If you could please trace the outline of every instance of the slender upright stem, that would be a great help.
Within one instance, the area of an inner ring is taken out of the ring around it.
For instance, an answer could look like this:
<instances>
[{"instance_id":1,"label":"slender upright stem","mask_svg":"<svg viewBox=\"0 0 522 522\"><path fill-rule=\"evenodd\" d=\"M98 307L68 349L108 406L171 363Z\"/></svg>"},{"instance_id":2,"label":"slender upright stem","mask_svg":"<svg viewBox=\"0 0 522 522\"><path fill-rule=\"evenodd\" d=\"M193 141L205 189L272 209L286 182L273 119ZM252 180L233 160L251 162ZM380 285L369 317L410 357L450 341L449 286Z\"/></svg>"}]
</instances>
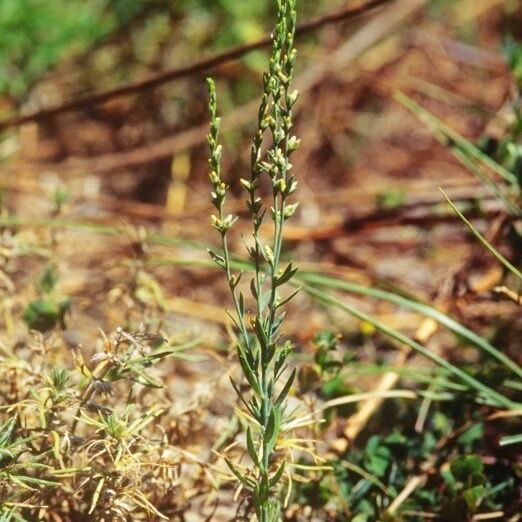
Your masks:
<instances>
[{"instance_id":1,"label":"slender upright stem","mask_svg":"<svg viewBox=\"0 0 522 522\"><path fill-rule=\"evenodd\" d=\"M279 345L279 331L283 317L278 293L279 287L288 281L295 272L290 263L284 270L280 269L284 223L295 211L297 204L287 204L287 198L295 191L297 184L288 174L291 168L290 155L299 145L297 138L290 136L292 109L298 93L288 93L296 54L292 46L296 23L296 0L276 0L278 11L268 72L263 77L263 91L258 116L258 125L252 142L250 179L241 179L241 184L248 194L247 205L251 215L253 244L248 250L256 269L250 285L251 293L256 305L250 333L245 320L245 299L238 287L241 274L232 274L227 234L238 217L223 213L227 187L220 175L221 147L218 143L219 119L216 114L216 96L214 83L209 79L209 103L211 122L208 139L210 152L210 179L213 187L212 201L217 210L217 216L212 216L212 224L220 233L222 244L222 254L210 252L213 259L225 271L236 311L235 323L240 335L237 352L243 372L252 389L248 403L238 386L232 382L242 402L257 424L247 429L247 449L254 465L252 472L243 474L230 462L226 460L233 473L251 493L252 503L258 519L263 522L274 522L280 519L280 506L274 494L274 490L284 471L284 465L272 470L271 456L280 435L285 397L293 382L295 371L291 374L276 397L276 386L285 369L285 362L291 347L289 343ZM266 214L259 188L261 175L269 176L272 186L271 216L275 225L270 247L261 240L260 231ZM272 144L264 153L262 146L266 130L271 132Z\"/></svg>"}]
</instances>

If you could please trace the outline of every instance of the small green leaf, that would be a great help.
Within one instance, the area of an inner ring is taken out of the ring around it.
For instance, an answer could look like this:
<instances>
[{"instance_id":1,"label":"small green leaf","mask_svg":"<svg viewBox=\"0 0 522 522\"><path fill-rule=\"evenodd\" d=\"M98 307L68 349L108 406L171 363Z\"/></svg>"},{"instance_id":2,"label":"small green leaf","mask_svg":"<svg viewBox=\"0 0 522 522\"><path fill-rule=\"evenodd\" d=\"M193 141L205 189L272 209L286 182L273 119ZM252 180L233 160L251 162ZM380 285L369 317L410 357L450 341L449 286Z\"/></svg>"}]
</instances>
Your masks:
<instances>
[{"instance_id":1,"label":"small green leaf","mask_svg":"<svg viewBox=\"0 0 522 522\"><path fill-rule=\"evenodd\" d=\"M254 485L253 481L247 477L241 474L228 458L224 458L227 465L236 478L244 485L248 488L252 489Z\"/></svg>"},{"instance_id":2,"label":"small green leaf","mask_svg":"<svg viewBox=\"0 0 522 522\"><path fill-rule=\"evenodd\" d=\"M290 390L296 375L296 370L295 367L275 402L275 406L281 406L283 402L288 394Z\"/></svg>"},{"instance_id":3,"label":"small green leaf","mask_svg":"<svg viewBox=\"0 0 522 522\"><path fill-rule=\"evenodd\" d=\"M481 501L485 495L485 489L483 485L478 485L467 489L462 493L462 495L468 507L471 512L475 512L477 509Z\"/></svg>"},{"instance_id":4,"label":"small green leaf","mask_svg":"<svg viewBox=\"0 0 522 522\"><path fill-rule=\"evenodd\" d=\"M44 294L48 294L55 288L57 280L57 276L54 270L51 266L46 266L40 278L39 285L41 290Z\"/></svg>"},{"instance_id":5,"label":"small green leaf","mask_svg":"<svg viewBox=\"0 0 522 522\"><path fill-rule=\"evenodd\" d=\"M264 435L264 441L267 447L267 451L271 453L276 443L279 434L281 423L281 408L278 406L276 406L271 410L266 429Z\"/></svg>"},{"instance_id":6,"label":"small green leaf","mask_svg":"<svg viewBox=\"0 0 522 522\"><path fill-rule=\"evenodd\" d=\"M238 302L239 308L239 313L242 318L245 314L245 303L243 294L240 291L239 296Z\"/></svg>"},{"instance_id":7,"label":"small green leaf","mask_svg":"<svg viewBox=\"0 0 522 522\"><path fill-rule=\"evenodd\" d=\"M276 472L270 479L269 482L269 486L272 487L274 486L278 483L282 476L285 469L285 461L283 461L281 465Z\"/></svg>"},{"instance_id":8,"label":"small green leaf","mask_svg":"<svg viewBox=\"0 0 522 522\"><path fill-rule=\"evenodd\" d=\"M49 300L40 299L32 302L28 305L23 314L23 319L24 321L30 329L39 331L44 333L52 329L58 321L60 317L60 311L56 304Z\"/></svg>"},{"instance_id":9,"label":"small green leaf","mask_svg":"<svg viewBox=\"0 0 522 522\"><path fill-rule=\"evenodd\" d=\"M481 459L476 455L464 455L458 457L451 462L450 467L451 472L454 477L461 482L465 482L472 479L476 476L482 474L484 468Z\"/></svg>"},{"instance_id":10,"label":"small green leaf","mask_svg":"<svg viewBox=\"0 0 522 522\"><path fill-rule=\"evenodd\" d=\"M257 378L254 373L247 360L244 353L241 349L238 349L238 358L243 372L247 379L249 383L258 395L262 394Z\"/></svg>"},{"instance_id":11,"label":"small green leaf","mask_svg":"<svg viewBox=\"0 0 522 522\"><path fill-rule=\"evenodd\" d=\"M258 296L256 288L256 284L254 278L252 278L250 282L250 288L252 296L257 300Z\"/></svg>"},{"instance_id":12,"label":"small green leaf","mask_svg":"<svg viewBox=\"0 0 522 522\"><path fill-rule=\"evenodd\" d=\"M390 451L387 447L383 445L379 436L375 435L368 440L365 449L365 465L366 469L381 479L385 475L391 462L392 456Z\"/></svg>"},{"instance_id":13,"label":"small green leaf","mask_svg":"<svg viewBox=\"0 0 522 522\"><path fill-rule=\"evenodd\" d=\"M255 448L254 442L252 436L250 427L248 427L247 430L246 436L247 444L247 448L250 456L253 462L259 467L259 458Z\"/></svg>"}]
</instances>

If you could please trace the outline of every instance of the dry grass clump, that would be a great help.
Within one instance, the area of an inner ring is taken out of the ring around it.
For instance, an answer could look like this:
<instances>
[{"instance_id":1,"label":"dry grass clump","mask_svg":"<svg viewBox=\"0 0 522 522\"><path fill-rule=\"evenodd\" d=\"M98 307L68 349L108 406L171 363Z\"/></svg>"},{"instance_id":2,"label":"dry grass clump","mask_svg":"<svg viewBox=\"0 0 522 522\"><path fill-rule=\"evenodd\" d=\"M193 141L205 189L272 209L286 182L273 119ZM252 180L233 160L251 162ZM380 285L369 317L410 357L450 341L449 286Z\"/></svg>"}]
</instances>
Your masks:
<instances>
[{"instance_id":1,"label":"dry grass clump","mask_svg":"<svg viewBox=\"0 0 522 522\"><path fill-rule=\"evenodd\" d=\"M163 360L180 354L195 343L173 346L159 335L140 331L131 333L120 328L108 335L102 333L93 354L89 357L84 347L68 348L60 337L36 332L24 343L11 347L2 346L0 361L0 395L2 399L0 442L0 477L2 500L2 515L5 520L135 520L166 519L184 506L194 492L209 489L210 469L200 464L197 457L180 448L181 440L189 436L190 428L176 410L161 382L153 374L155 366ZM181 489L180 471L183 466L183 485Z\"/></svg>"}]
</instances>

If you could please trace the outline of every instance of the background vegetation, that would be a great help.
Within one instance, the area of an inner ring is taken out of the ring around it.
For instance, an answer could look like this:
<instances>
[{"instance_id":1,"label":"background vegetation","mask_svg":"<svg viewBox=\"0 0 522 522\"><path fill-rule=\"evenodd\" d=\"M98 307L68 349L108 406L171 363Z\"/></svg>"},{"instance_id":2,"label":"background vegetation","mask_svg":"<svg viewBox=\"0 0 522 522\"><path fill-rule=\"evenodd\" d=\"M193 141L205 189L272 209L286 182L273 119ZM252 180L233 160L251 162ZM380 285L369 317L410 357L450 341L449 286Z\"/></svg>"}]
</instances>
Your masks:
<instances>
[{"instance_id":1,"label":"background vegetation","mask_svg":"<svg viewBox=\"0 0 522 522\"><path fill-rule=\"evenodd\" d=\"M207 255L207 246L220 251L211 227L206 135L208 122L205 76L216 78L224 150L222 175L230 186L226 205L240 218L228 234L233 271L244 270L244 295L253 267L242 253L249 244L250 225L239 180L250 173L250 148L269 52L266 45L205 65L204 60L265 37L274 27L276 10L273 2L135 0L0 0L0 520L80 521L85 520L249 520L256 510L233 470L249 474L256 456L245 433L249 420L241 400L252 384L236 359L234 326L226 311L234 307L221 272ZM298 59L292 85L302 93L294 109L294 130L302 142L292 159L299 206L285 230L281 261L300 268L290 283L302 290L288 303L283 336L294 344L284 382L296 371L281 434L274 443L274 464L285 462L278 491L286 521L520 520L522 371L520 349L522 122L522 10L518 0L394 0L370 3L302 0L298 6L300 24L333 13L297 37ZM260 185L261 194L270 197L270 185Z\"/></svg>"}]
</instances>

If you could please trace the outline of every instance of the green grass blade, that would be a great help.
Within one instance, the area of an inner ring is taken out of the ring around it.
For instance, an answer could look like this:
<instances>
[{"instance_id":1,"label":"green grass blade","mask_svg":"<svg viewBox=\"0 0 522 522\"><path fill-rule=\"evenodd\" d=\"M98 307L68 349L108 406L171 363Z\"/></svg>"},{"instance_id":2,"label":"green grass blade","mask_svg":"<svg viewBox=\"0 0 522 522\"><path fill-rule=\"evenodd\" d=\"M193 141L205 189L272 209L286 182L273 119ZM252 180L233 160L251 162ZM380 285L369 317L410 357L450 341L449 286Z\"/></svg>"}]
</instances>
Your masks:
<instances>
[{"instance_id":1,"label":"green grass blade","mask_svg":"<svg viewBox=\"0 0 522 522\"><path fill-rule=\"evenodd\" d=\"M522 434L515 434L517 435L506 436L501 438L499 442L500 447L501 446L505 446L515 444L521 444L522 442Z\"/></svg>"},{"instance_id":2,"label":"green grass blade","mask_svg":"<svg viewBox=\"0 0 522 522\"><path fill-rule=\"evenodd\" d=\"M491 179L488 175L483 172L477 162L471 158L456 146L448 145L445 141L441 141L442 145L447 146L459 162L469 171L482 182L482 183L499 201L511 215L516 216L520 215L520 209L508 194L506 194L502 186Z\"/></svg>"},{"instance_id":3,"label":"green grass blade","mask_svg":"<svg viewBox=\"0 0 522 522\"><path fill-rule=\"evenodd\" d=\"M489 354L503 364L519 377L522 379L522 369L518 364L492 345L485 339L439 310L433 307L397 294L379 289L366 287L361 285L339 280L332 277L310 272L302 272L296 276L296 280L315 285L353 293L387 301L407 309L412 310L435 320L453 332Z\"/></svg>"},{"instance_id":4,"label":"green grass blade","mask_svg":"<svg viewBox=\"0 0 522 522\"><path fill-rule=\"evenodd\" d=\"M432 318L455 333L486 352L498 360L522 379L522 368L513 361L503 354L486 340L442 312L430 306L394 293L351 283L313 272L298 272L293 279L297 282L302 281L309 282L319 286L333 288L390 302ZM62 220L24 220L4 215L0 220L0 225L45 226L56 228L82 229L96 233L112 235L122 235L123 231L115 227L110 227L89 223L81 223ZM181 258L173 259L158 258L146 260L149 265L172 265L199 268L216 268L215 264L209 258L199 259L185 259ZM206 251L207 245L189 240L155 234L150 237L152 242L164 244L173 244L188 245ZM253 269L251 263L238 258L231 261L231 267L237 270L249 271Z\"/></svg>"},{"instance_id":5,"label":"green grass blade","mask_svg":"<svg viewBox=\"0 0 522 522\"><path fill-rule=\"evenodd\" d=\"M522 379L522 369L519 365L482 337L436 308L398 294L345 281L329 276L312 272L306 272L300 271L294 277L295 284L301 282L314 284L315 286L328 287L390 302L399 306L416 312L433 319L461 337L490 355L503 364ZM156 259L149 262L156 264L165 264L201 267L215 268L214 264L210 259L202 260L193 259L189 260L183 259ZM246 271L252 271L252 265L245 261L235 260L230 262L234 269Z\"/></svg>"},{"instance_id":6,"label":"green grass blade","mask_svg":"<svg viewBox=\"0 0 522 522\"><path fill-rule=\"evenodd\" d=\"M491 254L499 260L503 265L506 268L520 280L522 281L522 273L513 265L496 249L487 241L466 217L458 209L443 190L440 187L439 189L453 210L466 225L473 234Z\"/></svg>"},{"instance_id":7,"label":"green grass blade","mask_svg":"<svg viewBox=\"0 0 522 522\"><path fill-rule=\"evenodd\" d=\"M518 181L516 176L485 154L477 147L431 113L402 92L396 91L394 94L394 98L415 114L425 123L431 128L439 131L452 140L460 149L471 157L485 165L504 179L511 184L516 185Z\"/></svg>"},{"instance_id":8,"label":"green grass blade","mask_svg":"<svg viewBox=\"0 0 522 522\"><path fill-rule=\"evenodd\" d=\"M396 91L393 97L417 116L421 121L427 125L436 139L443 145L448 148L458 161L490 189L512 215L521 215L520 206L510 198L506 191L487 175L481 172L475 162L488 168L513 186L518 186L518 181L516 176L485 154L477 147L424 108L403 93Z\"/></svg>"},{"instance_id":9,"label":"green grass blade","mask_svg":"<svg viewBox=\"0 0 522 522\"><path fill-rule=\"evenodd\" d=\"M363 312L314 287L307 285L303 285L302 288L306 293L319 300L339 308L360 320L373 325L376 329L394 339L420 353L433 361L440 366L444 368L464 382L479 393L491 403L511 409L520 407L520 405L513 402L501 394L490 388L473 377L426 348L412 339Z\"/></svg>"},{"instance_id":10,"label":"green grass blade","mask_svg":"<svg viewBox=\"0 0 522 522\"><path fill-rule=\"evenodd\" d=\"M85 221L74 221L63 219L27 218L21 218L16 216L8 215L6 216L0 216L0 226L27 226L42 227L54 229L78 230L102 235L117 236L124 236L129 234L127 229ZM169 236L157 233L151 233L147 235L146 240L154 244L187 246L193 248L202 249L206 250L209 246L200 242L178 237Z\"/></svg>"}]
</instances>

